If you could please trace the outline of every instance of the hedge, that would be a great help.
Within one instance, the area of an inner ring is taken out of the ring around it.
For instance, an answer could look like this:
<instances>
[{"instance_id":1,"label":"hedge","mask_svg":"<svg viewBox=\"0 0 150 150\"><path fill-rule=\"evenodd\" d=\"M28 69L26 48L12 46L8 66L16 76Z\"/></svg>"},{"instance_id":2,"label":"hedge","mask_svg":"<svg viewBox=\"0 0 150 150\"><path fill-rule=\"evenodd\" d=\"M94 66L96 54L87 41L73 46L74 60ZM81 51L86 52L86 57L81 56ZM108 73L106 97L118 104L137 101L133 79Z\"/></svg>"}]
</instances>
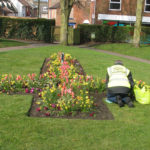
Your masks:
<instances>
[{"instance_id":1,"label":"hedge","mask_svg":"<svg viewBox=\"0 0 150 150\"><path fill-rule=\"evenodd\" d=\"M80 30L80 37L81 41L79 42L83 43L91 41L91 33L95 33L95 39L93 39L94 41L99 42L122 42L130 40L131 36L130 37L130 32L134 29L131 27L117 27L106 25L89 25L85 24L83 25L78 25L78 27Z\"/></svg>"},{"instance_id":2,"label":"hedge","mask_svg":"<svg viewBox=\"0 0 150 150\"><path fill-rule=\"evenodd\" d=\"M51 42L51 27L54 26L55 26L55 20L41 19L24 19L16 18L0 17L0 37L10 38L21 39L32 40L36 40L48 42Z\"/></svg>"}]
</instances>

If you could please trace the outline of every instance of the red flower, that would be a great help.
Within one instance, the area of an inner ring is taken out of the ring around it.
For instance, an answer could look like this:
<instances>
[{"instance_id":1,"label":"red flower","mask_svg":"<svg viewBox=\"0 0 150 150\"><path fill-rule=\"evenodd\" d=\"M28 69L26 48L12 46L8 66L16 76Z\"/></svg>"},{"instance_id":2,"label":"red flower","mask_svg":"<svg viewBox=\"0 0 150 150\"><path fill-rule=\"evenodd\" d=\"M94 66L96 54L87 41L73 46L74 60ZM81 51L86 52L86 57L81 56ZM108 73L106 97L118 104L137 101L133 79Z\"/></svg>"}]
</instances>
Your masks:
<instances>
[{"instance_id":1,"label":"red flower","mask_svg":"<svg viewBox=\"0 0 150 150\"><path fill-rule=\"evenodd\" d=\"M92 117L94 117L92 116L96 113L93 112L89 114L91 118Z\"/></svg>"},{"instance_id":2,"label":"red flower","mask_svg":"<svg viewBox=\"0 0 150 150\"><path fill-rule=\"evenodd\" d=\"M59 110L61 110L61 107L59 106L56 108Z\"/></svg>"},{"instance_id":3,"label":"red flower","mask_svg":"<svg viewBox=\"0 0 150 150\"><path fill-rule=\"evenodd\" d=\"M98 104L94 103L93 105L96 107L98 107Z\"/></svg>"},{"instance_id":4,"label":"red flower","mask_svg":"<svg viewBox=\"0 0 150 150\"><path fill-rule=\"evenodd\" d=\"M50 113L48 112L44 114L47 116L50 116Z\"/></svg>"},{"instance_id":5,"label":"red flower","mask_svg":"<svg viewBox=\"0 0 150 150\"><path fill-rule=\"evenodd\" d=\"M56 95L60 97L62 95L58 94Z\"/></svg>"},{"instance_id":6,"label":"red flower","mask_svg":"<svg viewBox=\"0 0 150 150\"><path fill-rule=\"evenodd\" d=\"M25 90L25 93L29 93L29 91L27 87Z\"/></svg>"},{"instance_id":7,"label":"red flower","mask_svg":"<svg viewBox=\"0 0 150 150\"><path fill-rule=\"evenodd\" d=\"M41 108L39 107L35 109L37 110L35 111L41 111Z\"/></svg>"},{"instance_id":8,"label":"red flower","mask_svg":"<svg viewBox=\"0 0 150 150\"><path fill-rule=\"evenodd\" d=\"M44 110L48 110L48 106L47 108L45 105Z\"/></svg>"}]
</instances>

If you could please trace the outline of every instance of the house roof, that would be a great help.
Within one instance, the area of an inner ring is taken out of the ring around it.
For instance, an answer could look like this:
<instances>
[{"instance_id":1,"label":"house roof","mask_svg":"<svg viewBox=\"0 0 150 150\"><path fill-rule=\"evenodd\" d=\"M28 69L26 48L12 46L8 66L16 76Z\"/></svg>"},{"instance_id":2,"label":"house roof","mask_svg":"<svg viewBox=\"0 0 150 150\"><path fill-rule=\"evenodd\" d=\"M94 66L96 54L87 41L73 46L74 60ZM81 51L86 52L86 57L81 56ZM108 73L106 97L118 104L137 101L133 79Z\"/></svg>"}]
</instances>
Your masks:
<instances>
[{"instance_id":1,"label":"house roof","mask_svg":"<svg viewBox=\"0 0 150 150\"><path fill-rule=\"evenodd\" d=\"M30 5L27 1L23 0L18 0L19 2L25 6L27 6L32 7Z\"/></svg>"},{"instance_id":2,"label":"house roof","mask_svg":"<svg viewBox=\"0 0 150 150\"><path fill-rule=\"evenodd\" d=\"M17 10L11 1L7 0L0 0L0 6L2 10L8 13L14 13L12 12L16 13L19 12Z\"/></svg>"},{"instance_id":3,"label":"house roof","mask_svg":"<svg viewBox=\"0 0 150 150\"><path fill-rule=\"evenodd\" d=\"M60 2L59 2L55 4L48 9L56 9L60 8Z\"/></svg>"},{"instance_id":4,"label":"house roof","mask_svg":"<svg viewBox=\"0 0 150 150\"><path fill-rule=\"evenodd\" d=\"M1 7L1 11L2 10L7 13L12 13L14 12L6 7Z\"/></svg>"}]
</instances>

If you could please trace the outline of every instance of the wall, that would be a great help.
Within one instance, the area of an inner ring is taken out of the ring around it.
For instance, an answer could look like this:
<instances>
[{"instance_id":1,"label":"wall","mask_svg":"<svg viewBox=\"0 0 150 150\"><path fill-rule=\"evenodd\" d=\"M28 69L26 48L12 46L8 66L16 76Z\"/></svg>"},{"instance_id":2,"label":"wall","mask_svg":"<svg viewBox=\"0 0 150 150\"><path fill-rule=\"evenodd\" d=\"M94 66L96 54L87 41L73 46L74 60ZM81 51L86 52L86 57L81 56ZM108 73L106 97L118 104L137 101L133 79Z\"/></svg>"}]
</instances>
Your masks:
<instances>
[{"instance_id":1,"label":"wall","mask_svg":"<svg viewBox=\"0 0 150 150\"><path fill-rule=\"evenodd\" d=\"M74 19L76 23L77 24L81 24L85 21L83 20L88 20L90 23L90 3L85 3L81 6L74 5L74 14L73 12Z\"/></svg>"},{"instance_id":2,"label":"wall","mask_svg":"<svg viewBox=\"0 0 150 150\"><path fill-rule=\"evenodd\" d=\"M40 18L44 18L48 19L48 11L43 11L43 7L47 7L48 9L48 2L46 2L40 1ZM34 1L34 5L38 6L38 1Z\"/></svg>"},{"instance_id":3,"label":"wall","mask_svg":"<svg viewBox=\"0 0 150 150\"><path fill-rule=\"evenodd\" d=\"M25 9L24 11L22 7L24 6L19 2L17 1L19 0L10 0L17 9L18 11L18 15L16 16L20 17L24 17L25 11L24 13Z\"/></svg>"},{"instance_id":4,"label":"wall","mask_svg":"<svg viewBox=\"0 0 150 150\"><path fill-rule=\"evenodd\" d=\"M54 9L48 9L48 19L53 19L54 18L54 16L56 16L56 15L51 15L55 13L56 14L56 11ZM48 0L48 8L52 7L54 4L58 3L60 0ZM56 18L56 17L55 18Z\"/></svg>"},{"instance_id":5,"label":"wall","mask_svg":"<svg viewBox=\"0 0 150 150\"><path fill-rule=\"evenodd\" d=\"M97 20L98 16L98 14L102 14L117 15L123 15L132 16L136 16L136 6L137 0L122 0L121 9L121 11L119 11L109 10L109 4L110 0L97 0L96 5L96 23L101 23L101 21ZM145 16L150 17L150 13L146 12L144 12L145 4L145 0L144 0L143 5L144 5L143 10L143 16Z\"/></svg>"}]
</instances>

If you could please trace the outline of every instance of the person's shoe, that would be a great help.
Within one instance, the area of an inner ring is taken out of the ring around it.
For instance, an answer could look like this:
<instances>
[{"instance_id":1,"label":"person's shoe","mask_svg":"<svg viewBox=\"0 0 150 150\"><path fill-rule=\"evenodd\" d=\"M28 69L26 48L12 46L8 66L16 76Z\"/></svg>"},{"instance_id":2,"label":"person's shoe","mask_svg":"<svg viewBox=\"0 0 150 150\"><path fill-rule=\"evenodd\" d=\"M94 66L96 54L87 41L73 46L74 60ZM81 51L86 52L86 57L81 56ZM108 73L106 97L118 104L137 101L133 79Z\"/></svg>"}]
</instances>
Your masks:
<instances>
[{"instance_id":1,"label":"person's shoe","mask_svg":"<svg viewBox=\"0 0 150 150\"><path fill-rule=\"evenodd\" d=\"M128 104L127 102L128 107L133 108L134 106L133 102L131 100Z\"/></svg>"},{"instance_id":2,"label":"person's shoe","mask_svg":"<svg viewBox=\"0 0 150 150\"><path fill-rule=\"evenodd\" d=\"M124 104L120 99L118 102L119 107L123 107L124 105Z\"/></svg>"},{"instance_id":3,"label":"person's shoe","mask_svg":"<svg viewBox=\"0 0 150 150\"><path fill-rule=\"evenodd\" d=\"M119 107L123 107L124 105L124 104L121 99L120 96L118 96L116 97L117 101L117 102L119 106Z\"/></svg>"}]
</instances>

